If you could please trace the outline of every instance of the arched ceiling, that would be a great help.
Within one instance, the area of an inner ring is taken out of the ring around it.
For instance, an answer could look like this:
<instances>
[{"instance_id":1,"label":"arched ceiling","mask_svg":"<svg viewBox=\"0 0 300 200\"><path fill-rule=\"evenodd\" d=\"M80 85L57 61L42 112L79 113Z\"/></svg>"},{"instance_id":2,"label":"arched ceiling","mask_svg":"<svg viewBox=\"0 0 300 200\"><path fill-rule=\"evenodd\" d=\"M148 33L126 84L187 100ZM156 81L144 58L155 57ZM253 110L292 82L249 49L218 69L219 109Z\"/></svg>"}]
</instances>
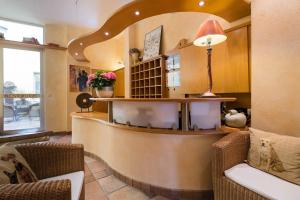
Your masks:
<instances>
[{"instance_id":1,"label":"arched ceiling","mask_svg":"<svg viewBox=\"0 0 300 200\"><path fill-rule=\"evenodd\" d=\"M157 15L166 13L179 12L203 12L213 14L221 17L225 19L230 22L234 21L251 14L250 4L245 2L245 0L223 0L205 1L205 6L199 6L199 0L136 0L127 4L120 9L107 20L99 30L91 34L81 37L70 42L68 48L69 52L76 60L81 61L88 61L83 53L85 48L93 44L105 41L112 38L117 35L121 32L127 27L136 22L149 17ZM136 11L139 11L139 15L135 15Z\"/></svg>"}]
</instances>

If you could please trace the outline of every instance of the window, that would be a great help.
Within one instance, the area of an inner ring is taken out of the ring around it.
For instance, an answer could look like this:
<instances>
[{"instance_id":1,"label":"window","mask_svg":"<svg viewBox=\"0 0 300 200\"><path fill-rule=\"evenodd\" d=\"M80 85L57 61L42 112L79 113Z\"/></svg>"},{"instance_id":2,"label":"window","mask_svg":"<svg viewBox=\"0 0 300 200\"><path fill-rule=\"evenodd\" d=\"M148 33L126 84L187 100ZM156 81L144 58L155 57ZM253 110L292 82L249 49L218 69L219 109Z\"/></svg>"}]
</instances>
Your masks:
<instances>
[{"instance_id":1,"label":"window","mask_svg":"<svg viewBox=\"0 0 300 200\"><path fill-rule=\"evenodd\" d=\"M3 45L0 44L0 69L2 73L1 83L3 94L3 98L1 106L2 108L2 128L4 132L11 131L27 130L30 129L39 130L43 128L43 118L41 92L41 59L42 53L40 50L21 47L17 49L15 46ZM22 41L24 37L34 37L38 39L40 43L43 43L43 28L41 27L0 20L0 26L8 30L4 33L5 39L18 41Z\"/></svg>"},{"instance_id":2,"label":"window","mask_svg":"<svg viewBox=\"0 0 300 200\"><path fill-rule=\"evenodd\" d=\"M27 37L29 38L33 37L37 39L40 44L43 44L44 40L43 35L43 28L39 26L35 26L31 25L23 24L20 23L3 20L0 19L0 26L3 33L6 40L21 41L23 41L23 37Z\"/></svg>"}]
</instances>

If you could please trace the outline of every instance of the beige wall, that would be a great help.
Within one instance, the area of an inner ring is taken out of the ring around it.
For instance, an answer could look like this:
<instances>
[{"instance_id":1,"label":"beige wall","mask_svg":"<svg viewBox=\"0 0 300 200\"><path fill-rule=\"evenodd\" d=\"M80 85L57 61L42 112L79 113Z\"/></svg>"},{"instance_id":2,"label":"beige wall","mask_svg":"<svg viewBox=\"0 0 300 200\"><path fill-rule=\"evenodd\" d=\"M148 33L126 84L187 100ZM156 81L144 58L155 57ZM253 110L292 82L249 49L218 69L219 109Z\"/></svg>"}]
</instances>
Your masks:
<instances>
[{"instance_id":1,"label":"beige wall","mask_svg":"<svg viewBox=\"0 0 300 200\"><path fill-rule=\"evenodd\" d=\"M101 43L95 44L91 46L86 48L84 52L85 55L90 62L90 63L93 67L93 68L105 70L115 70L119 69L124 62L124 35L122 32L121 34L110 40Z\"/></svg>"},{"instance_id":2,"label":"beige wall","mask_svg":"<svg viewBox=\"0 0 300 200\"><path fill-rule=\"evenodd\" d=\"M225 30L235 25L243 22L250 21L250 16L233 23L228 22L222 18L209 14L204 13L188 12L180 12L178 13L172 13L160 15L145 19L131 26L133 30L134 38L133 47L140 49L144 49L144 39L146 34L159 26L163 25L162 51L163 55L172 50L173 50L181 39L188 39L189 42L193 41L197 31L199 27L205 20L210 19L217 19Z\"/></svg>"},{"instance_id":3,"label":"beige wall","mask_svg":"<svg viewBox=\"0 0 300 200\"><path fill-rule=\"evenodd\" d=\"M300 0L290 0L287 2L280 0L252 0L252 14L251 18L252 24L252 114L252 123L253 127L289 135L300 136L300 84L299 80L300 76L300 22L299 18L300 14Z\"/></svg>"},{"instance_id":4,"label":"beige wall","mask_svg":"<svg viewBox=\"0 0 300 200\"><path fill-rule=\"evenodd\" d=\"M44 80L44 97L45 129L51 131L64 131L71 130L71 120L69 113L74 111L78 111L78 107L75 103L75 99L79 93L69 92L69 65L73 64L87 66L92 66L88 63L81 63L77 62L71 57L67 51L50 50L45 50L43 54L44 58L43 70ZM51 42L59 44L62 46L67 46L68 42L72 39L92 30L76 27L64 25L50 24L46 24L45 27L45 43Z\"/></svg>"}]
</instances>

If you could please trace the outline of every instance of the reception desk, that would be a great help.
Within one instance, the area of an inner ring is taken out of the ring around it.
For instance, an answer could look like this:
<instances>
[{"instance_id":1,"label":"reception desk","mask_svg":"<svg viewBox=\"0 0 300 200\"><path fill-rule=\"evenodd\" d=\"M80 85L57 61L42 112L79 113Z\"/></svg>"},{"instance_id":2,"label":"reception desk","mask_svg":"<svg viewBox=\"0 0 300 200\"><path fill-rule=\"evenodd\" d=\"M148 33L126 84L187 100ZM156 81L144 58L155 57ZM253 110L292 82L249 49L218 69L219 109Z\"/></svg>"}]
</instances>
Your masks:
<instances>
[{"instance_id":1,"label":"reception desk","mask_svg":"<svg viewBox=\"0 0 300 200\"><path fill-rule=\"evenodd\" d=\"M220 103L226 101L234 101L234 99L115 99L92 99L95 101L109 101L109 113L72 113L72 143L83 143L86 151L104 160L109 166L114 171L122 177L131 185L143 190L148 194L155 193L174 198L179 196L187 198L191 195L197 199L201 199L204 196L208 196L212 195L211 162L212 144L227 134L239 130L221 126L220 119ZM204 129L201 127L209 127L209 129ZM208 117L206 121L205 114Z\"/></svg>"}]
</instances>

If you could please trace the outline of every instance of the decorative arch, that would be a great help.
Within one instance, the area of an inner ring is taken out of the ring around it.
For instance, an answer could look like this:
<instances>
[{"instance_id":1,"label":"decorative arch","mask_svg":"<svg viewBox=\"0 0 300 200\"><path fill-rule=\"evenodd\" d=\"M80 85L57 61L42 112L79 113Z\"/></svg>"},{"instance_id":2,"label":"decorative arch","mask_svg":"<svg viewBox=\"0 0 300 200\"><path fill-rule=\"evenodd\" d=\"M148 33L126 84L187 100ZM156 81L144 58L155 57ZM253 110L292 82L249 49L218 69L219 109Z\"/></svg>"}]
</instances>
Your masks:
<instances>
[{"instance_id":1,"label":"decorative arch","mask_svg":"<svg viewBox=\"0 0 300 200\"><path fill-rule=\"evenodd\" d=\"M83 61L88 62L84 54L84 49L88 46L108 40L116 36L129 26L143 19L157 15L176 12L203 12L219 16L230 22L231 22L250 15L251 11L250 4L245 2L244 0L202 0L206 3L202 6L198 5L201 0L134 0L134 1L122 7L110 17L98 31L78 38L71 41L68 46L68 50L72 57L78 61ZM138 10L139 15L136 14Z\"/></svg>"}]
</instances>

